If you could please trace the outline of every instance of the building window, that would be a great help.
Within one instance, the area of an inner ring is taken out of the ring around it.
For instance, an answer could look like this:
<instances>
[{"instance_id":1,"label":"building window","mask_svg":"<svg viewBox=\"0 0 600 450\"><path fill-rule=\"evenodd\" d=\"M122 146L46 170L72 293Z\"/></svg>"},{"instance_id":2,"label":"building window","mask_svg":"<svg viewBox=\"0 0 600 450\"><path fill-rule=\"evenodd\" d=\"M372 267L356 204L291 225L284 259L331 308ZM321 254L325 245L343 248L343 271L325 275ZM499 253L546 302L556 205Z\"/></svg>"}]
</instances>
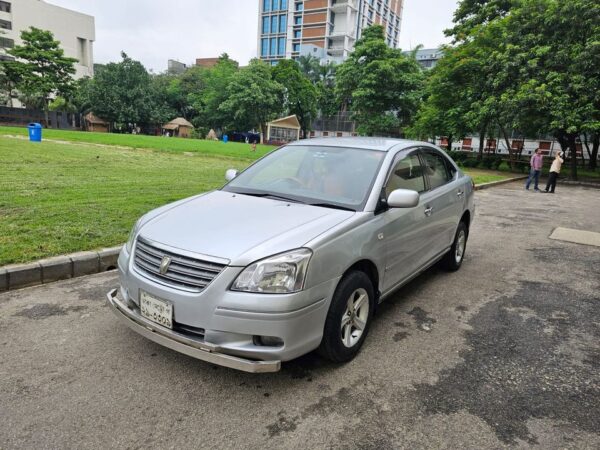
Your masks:
<instances>
[{"instance_id":1,"label":"building window","mask_svg":"<svg viewBox=\"0 0 600 450\"><path fill-rule=\"evenodd\" d=\"M287 10L288 6L288 4L287 0L281 0L281 9L283 10Z\"/></svg>"},{"instance_id":2,"label":"building window","mask_svg":"<svg viewBox=\"0 0 600 450\"><path fill-rule=\"evenodd\" d=\"M11 11L11 3L4 1L0 1L0 11L10 13Z\"/></svg>"},{"instance_id":3,"label":"building window","mask_svg":"<svg viewBox=\"0 0 600 450\"><path fill-rule=\"evenodd\" d=\"M3 29L12 30L12 24L10 21L2 20L0 18L0 29Z\"/></svg>"},{"instance_id":4,"label":"building window","mask_svg":"<svg viewBox=\"0 0 600 450\"><path fill-rule=\"evenodd\" d=\"M301 38L301 32L302 34L301 30L295 30L294 33L294 38L299 39L297 38Z\"/></svg>"},{"instance_id":5,"label":"building window","mask_svg":"<svg viewBox=\"0 0 600 450\"><path fill-rule=\"evenodd\" d=\"M284 38L279 38L278 41L278 55L285 55L286 41L286 39Z\"/></svg>"},{"instance_id":6,"label":"building window","mask_svg":"<svg viewBox=\"0 0 600 450\"><path fill-rule=\"evenodd\" d=\"M276 38L272 38L271 40L270 38L270 53L272 56L277 54L277 40Z\"/></svg>"},{"instance_id":7,"label":"building window","mask_svg":"<svg viewBox=\"0 0 600 450\"><path fill-rule=\"evenodd\" d=\"M287 15L281 15L279 21L279 31L280 33L284 33L286 32L287 24Z\"/></svg>"},{"instance_id":8,"label":"building window","mask_svg":"<svg viewBox=\"0 0 600 450\"><path fill-rule=\"evenodd\" d=\"M271 19L271 32L273 33L277 33L278 29L278 16L272 16Z\"/></svg>"},{"instance_id":9,"label":"building window","mask_svg":"<svg viewBox=\"0 0 600 450\"><path fill-rule=\"evenodd\" d=\"M294 44L293 45L293 52L299 52L300 50L300 44L296 43Z\"/></svg>"},{"instance_id":10,"label":"building window","mask_svg":"<svg viewBox=\"0 0 600 450\"><path fill-rule=\"evenodd\" d=\"M14 40L12 39L7 38L3 37L0 37L0 48L13 48L14 46Z\"/></svg>"},{"instance_id":11,"label":"building window","mask_svg":"<svg viewBox=\"0 0 600 450\"><path fill-rule=\"evenodd\" d=\"M268 34L269 32L270 18L267 16L266 16L262 18L262 33L264 34Z\"/></svg>"},{"instance_id":12,"label":"building window","mask_svg":"<svg viewBox=\"0 0 600 450\"><path fill-rule=\"evenodd\" d=\"M272 0L272 11L278 11L280 8L280 0Z\"/></svg>"},{"instance_id":13,"label":"building window","mask_svg":"<svg viewBox=\"0 0 600 450\"><path fill-rule=\"evenodd\" d=\"M266 12L271 11L271 0L263 0L263 11Z\"/></svg>"},{"instance_id":14,"label":"building window","mask_svg":"<svg viewBox=\"0 0 600 450\"><path fill-rule=\"evenodd\" d=\"M265 38L264 37L261 41L261 56L268 56L269 44L269 40Z\"/></svg>"},{"instance_id":15,"label":"building window","mask_svg":"<svg viewBox=\"0 0 600 450\"><path fill-rule=\"evenodd\" d=\"M87 49L87 40L82 38L77 37L78 49L78 57L79 61L82 66L88 66Z\"/></svg>"},{"instance_id":16,"label":"building window","mask_svg":"<svg viewBox=\"0 0 600 450\"><path fill-rule=\"evenodd\" d=\"M294 21L295 25L301 25L302 23L302 17L300 16L296 16L298 17L295 17Z\"/></svg>"},{"instance_id":17,"label":"building window","mask_svg":"<svg viewBox=\"0 0 600 450\"><path fill-rule=\"evenodd\" d=\"M303 8L304 4L302 3L297 3L295 7L295 10L299 12L299 11L303 11Z\"/></svg>"}]
</instances>

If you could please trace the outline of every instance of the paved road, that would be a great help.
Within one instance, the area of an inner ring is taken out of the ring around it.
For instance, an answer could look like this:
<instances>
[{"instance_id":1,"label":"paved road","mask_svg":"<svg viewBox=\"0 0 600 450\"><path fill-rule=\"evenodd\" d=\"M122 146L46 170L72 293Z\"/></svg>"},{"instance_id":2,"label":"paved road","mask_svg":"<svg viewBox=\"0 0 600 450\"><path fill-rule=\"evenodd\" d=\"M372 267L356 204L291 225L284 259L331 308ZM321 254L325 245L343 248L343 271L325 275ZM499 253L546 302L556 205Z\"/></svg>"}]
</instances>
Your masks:
<instances>
[{"instance_id":1,"label":"paved road","mask_svg":"<svg viewBox=\"0 0 600 450\"><path fill-rule=\"evenodd\" d=\"M524 192L519 183L477 193L478 212L469 243L468 256L460 273L448 274L434 268L404 288L380 310L363 351L355 361L338 367L311 355L285 365L279 374L251 375L209 365L157 346L118 324L104 303L104 294L117 283L115 274L108 273L0 295L0 448L375 448L600 448L600 249L547 239L556 226L600 232L600 191L561 187L555 196Z\"/></svg>"}]
</instances>

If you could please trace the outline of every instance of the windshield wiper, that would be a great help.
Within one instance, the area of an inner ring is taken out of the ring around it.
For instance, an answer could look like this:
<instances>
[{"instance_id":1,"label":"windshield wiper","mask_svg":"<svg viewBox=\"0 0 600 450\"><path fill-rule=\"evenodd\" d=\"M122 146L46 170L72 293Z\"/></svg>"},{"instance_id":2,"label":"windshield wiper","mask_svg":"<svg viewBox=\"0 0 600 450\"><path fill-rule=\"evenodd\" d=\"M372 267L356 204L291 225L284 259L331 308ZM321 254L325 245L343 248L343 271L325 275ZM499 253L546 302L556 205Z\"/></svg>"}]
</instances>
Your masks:
<instances>
[{"instance_id":1,"label":"windshield wiper","mask_svg":"<svg viewBox=\"0 0 600 450\"><path fill-rule=\"evenodd\" d=\"M347 207L329 203L310 203L309 205L313 206L330 208L332 209L336 209L348 211L356 212L356 210L352 208Z\"/></svg>"},{"instance_id":2,"label":"windshield wiper","mask_svg":"<svg viewBox=\"0 0 600 450\"><path fill-rule=\"evenodd\" d=\"M257 197L264 198L269 198L286 201L297 203L301 203L299 200L287 197L274 194L270 193L258 193L240 192L239 194Z\"/></svg>"}]
</instances>

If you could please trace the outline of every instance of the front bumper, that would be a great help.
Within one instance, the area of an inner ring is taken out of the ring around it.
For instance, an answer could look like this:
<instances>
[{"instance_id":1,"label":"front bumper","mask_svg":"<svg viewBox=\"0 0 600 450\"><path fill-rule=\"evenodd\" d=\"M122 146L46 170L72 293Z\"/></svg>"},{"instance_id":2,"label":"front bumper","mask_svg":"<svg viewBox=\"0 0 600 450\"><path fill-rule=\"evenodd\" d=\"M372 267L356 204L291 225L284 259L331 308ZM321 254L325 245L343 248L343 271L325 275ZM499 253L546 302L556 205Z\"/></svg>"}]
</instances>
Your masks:
<instances>
[{"instance_id":1,"label":"front bumper","mask_svg":"<svg viewBox=\"0 0 600 450\"><path fill-rule=\"evenodd\" d=\"M280 370L281 364L280 360L268 361L257 361L229 355L220 352L221 348L217 345L198 341L158 325L144 318L133 309L117 298L118 289L113 289L107 295L107 301L112 310L119 319L133 330L145 337L161 345L200 360L246 372L257 373L276 372Z\"/></svg>"}]
</instances>

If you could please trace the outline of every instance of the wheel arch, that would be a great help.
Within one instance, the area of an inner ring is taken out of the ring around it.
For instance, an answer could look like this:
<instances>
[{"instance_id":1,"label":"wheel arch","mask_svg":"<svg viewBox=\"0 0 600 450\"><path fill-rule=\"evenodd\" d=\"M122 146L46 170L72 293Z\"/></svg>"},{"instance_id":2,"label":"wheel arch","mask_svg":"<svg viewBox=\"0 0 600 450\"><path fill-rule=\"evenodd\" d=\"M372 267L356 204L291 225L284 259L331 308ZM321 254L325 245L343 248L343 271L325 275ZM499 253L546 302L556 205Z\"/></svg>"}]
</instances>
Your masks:
<instances>
[{"instance_id":1,"label":"wheel arch","mask_svg":"<svg viewBox=\"0 0 600 450\"><path fill-rule=\"evenodd\" d=\"M368 259L362 259L352 264L343 274L341 280L345 277L350 273L354 271L360 271L366 274L369 278L372 284L375 294L375 305L377 305L380 297L379 282L379 272L374 262Z\"/></svg>"}]
</instances>

